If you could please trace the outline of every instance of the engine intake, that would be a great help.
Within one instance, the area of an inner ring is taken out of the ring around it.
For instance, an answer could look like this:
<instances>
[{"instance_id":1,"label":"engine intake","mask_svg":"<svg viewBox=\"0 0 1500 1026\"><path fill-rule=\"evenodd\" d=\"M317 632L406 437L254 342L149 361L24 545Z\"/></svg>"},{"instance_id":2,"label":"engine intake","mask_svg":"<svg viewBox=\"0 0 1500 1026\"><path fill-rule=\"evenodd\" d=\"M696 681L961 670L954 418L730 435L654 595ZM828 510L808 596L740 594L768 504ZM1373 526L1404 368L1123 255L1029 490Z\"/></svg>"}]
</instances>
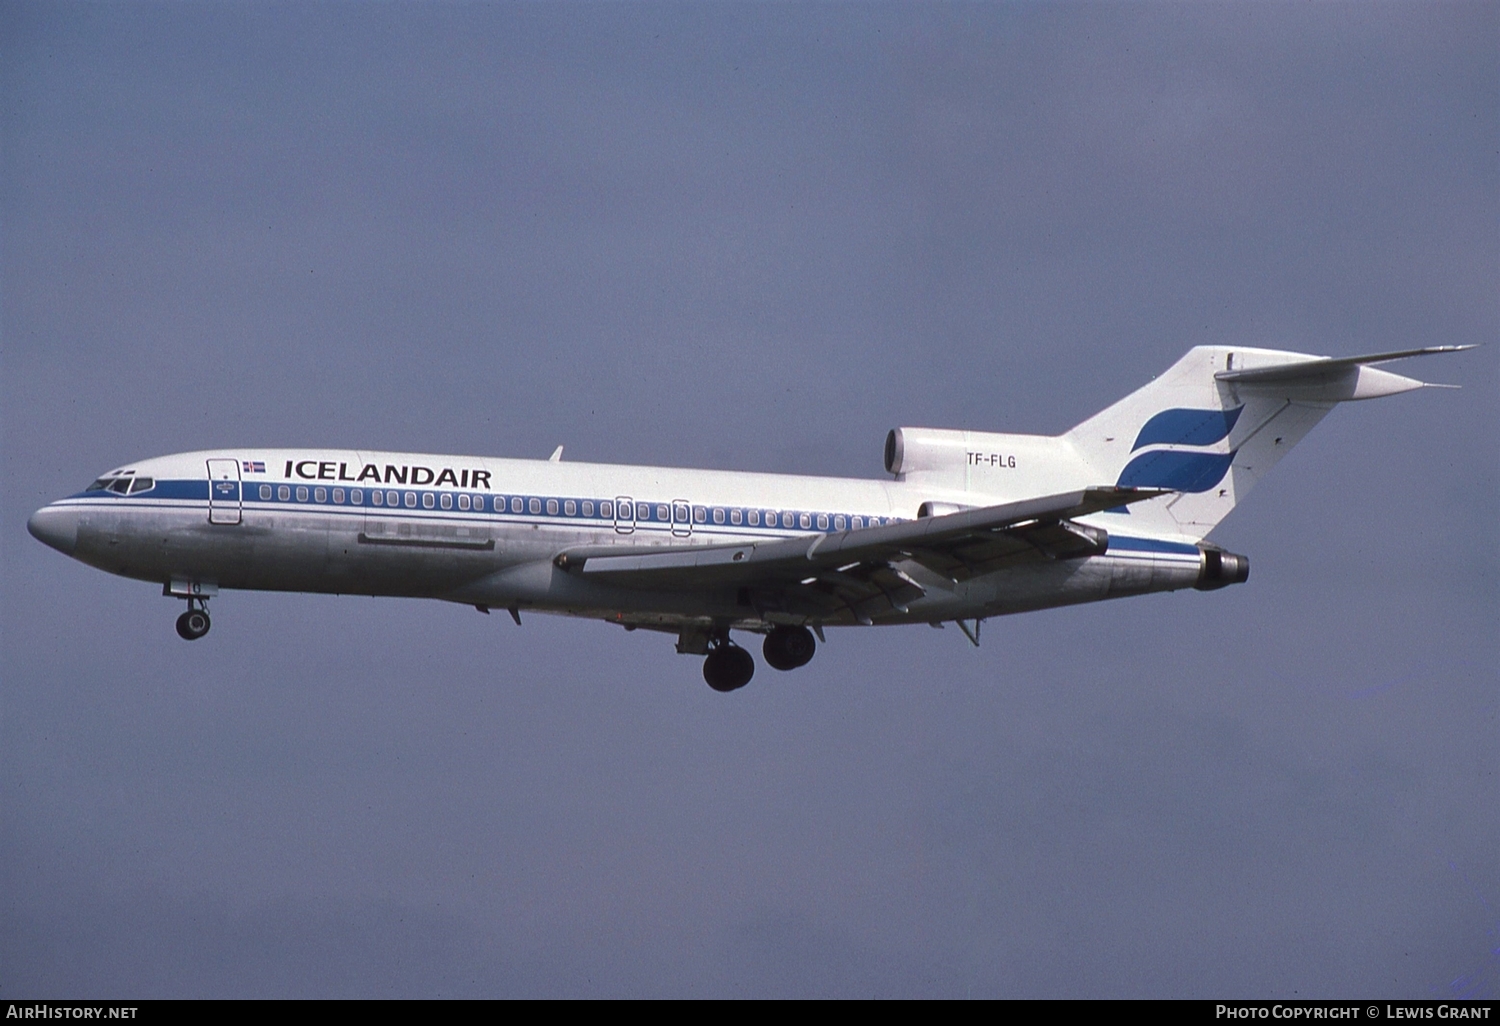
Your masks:
<instances>
[{"instance_id":1,"label":"engine intake","mask_svg":"<svg viewBox=\"0 0 1500 1026\"><path fill-rule=\"evenodd\" d=\"M967 431L903 427L891 430L887 435L884 453L884 465L888 472L897 475L945 470L961 472L965 465L967 448Z\"/></svg>"},{"instance_id":2,"label":"engine intake","mask_svg":"<svg viewBox=\"0 0 1500 1026\"><path fill-rule=\"evenodd\" d=\"M1230 553L1220 549L1200 546L1201 559L1199 575L1193 587L1198 590L1214 590L1247 581L1249 574L1249 561L1247 556Z\"/></svg>"},{"instance_id":3,"label":"engine intake","mask_svg":"<svg viewBox=\"0 0 1500 1026\"><path fill-rule=\"evenodd\" d=\"M962 504L927 500L919 505L917 515L919 519L924 519L937 516L941 516L964 511L976 507L970 504Z\"/></svg>"}]
</instances>

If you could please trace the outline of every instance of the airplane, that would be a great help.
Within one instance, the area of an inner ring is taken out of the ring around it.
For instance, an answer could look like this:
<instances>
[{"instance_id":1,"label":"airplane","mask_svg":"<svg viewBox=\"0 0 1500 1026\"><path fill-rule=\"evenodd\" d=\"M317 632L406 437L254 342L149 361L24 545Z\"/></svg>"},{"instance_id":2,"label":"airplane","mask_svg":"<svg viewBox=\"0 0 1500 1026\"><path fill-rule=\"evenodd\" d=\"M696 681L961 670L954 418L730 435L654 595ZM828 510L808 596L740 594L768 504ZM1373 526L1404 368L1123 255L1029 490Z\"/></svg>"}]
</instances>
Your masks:
<instances>
[{"instance_id":1,"label":"airplane","mask_svg":"<svg viewBox=\"0 0 1500 1026\"><path fill-rule=\"evenodd\" d=\"M1474 347L1438 346L1342 358L1268 349L1199 345L1151 382L1062 435L1046 436L900 426L885 438L884 481L564 462L560 445L548 461L323 449L230 449L184 453L134 462L103 474L83 491L40 508L28 520L29 533L56 550L104 571L153 583L188 605L175 624L182 639L197 640L211 629L207 603L224 588L432 598L508 612L518 625L523 610L586 617L676 635L677 652L704 656L703 677L715 691L732 692L751 681L756 662L729 632L761 634L764 662L782 672L808 664L827 627L955 622L975 646L985 618L1179 588L1211 591L1248 580L1249 560L1208 540L1212 531L1257 482L1338 403L1399 394L1428 385L1374 365Z\"/></svg>"}]
</instances>

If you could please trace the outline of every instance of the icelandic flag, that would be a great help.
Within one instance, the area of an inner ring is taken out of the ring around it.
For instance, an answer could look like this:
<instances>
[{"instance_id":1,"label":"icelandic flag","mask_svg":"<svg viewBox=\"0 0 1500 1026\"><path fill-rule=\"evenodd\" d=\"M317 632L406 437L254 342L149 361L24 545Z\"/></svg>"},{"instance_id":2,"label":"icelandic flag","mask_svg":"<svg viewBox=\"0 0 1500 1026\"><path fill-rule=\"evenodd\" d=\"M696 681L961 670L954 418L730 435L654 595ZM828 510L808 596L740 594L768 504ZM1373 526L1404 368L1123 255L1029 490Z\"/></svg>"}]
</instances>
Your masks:
<instances>
[{"instance_id":1,"label":"icelandic flag","mask_svg":"<svg viewBox=\"0 0 1500 1026\"><path fill-rule=\"evenodd\" d=\"M264 473L266 468L263 461L242 461L243 471L247 473Z\"/></svg>"}]
</instances>

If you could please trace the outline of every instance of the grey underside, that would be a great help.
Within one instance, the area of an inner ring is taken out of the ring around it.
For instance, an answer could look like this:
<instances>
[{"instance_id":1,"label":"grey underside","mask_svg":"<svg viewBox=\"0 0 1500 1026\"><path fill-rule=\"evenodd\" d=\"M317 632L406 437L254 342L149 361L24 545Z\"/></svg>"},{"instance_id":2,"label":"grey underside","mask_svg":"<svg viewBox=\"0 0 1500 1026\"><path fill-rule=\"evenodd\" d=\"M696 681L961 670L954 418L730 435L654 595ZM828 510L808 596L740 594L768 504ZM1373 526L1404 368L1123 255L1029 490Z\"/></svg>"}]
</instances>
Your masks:
<instances>
[{"instance_id":1,"label":"grey underside","mask_svg":"<svg viewBox=\"0 0 1500 1026\"><path fill-rule=\"evenodd\" d=\"M1098 555L1062 559L1044 545L986 538L976 573L955 566L951 552L891 558L841 575L829 568L810 581L705 582L693 588L667 578L636 587L560 568L555 558L564 551L650 553L650 541L605 530L590 532L508 527L502 534L482 525L432 523L414 526L317 514L245 512L242 524L209 524L200 513L133 509L129 513L89 509L79 522L76 558L109 572L160 583L176 580L208 582L220 588L430 598L496 608L514 608L604 619L624 625L669 630L712 623L762 631L779 622L835 625L916 623L991 616L1193 586L1197 564L1181 559Z\"/></svg>"}]
</instances>

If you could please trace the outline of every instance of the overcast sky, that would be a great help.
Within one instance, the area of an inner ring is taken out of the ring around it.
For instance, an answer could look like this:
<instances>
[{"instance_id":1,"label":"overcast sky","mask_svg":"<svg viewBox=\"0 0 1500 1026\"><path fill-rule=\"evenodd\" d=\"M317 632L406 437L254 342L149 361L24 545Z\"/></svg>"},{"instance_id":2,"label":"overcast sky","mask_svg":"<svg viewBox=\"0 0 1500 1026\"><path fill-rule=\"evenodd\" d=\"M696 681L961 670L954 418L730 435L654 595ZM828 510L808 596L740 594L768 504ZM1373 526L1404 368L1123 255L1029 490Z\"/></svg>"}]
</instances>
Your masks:
<instances>
[{"instance_id":1,"label":"overcast sky","mask_svg":"<svg viewBox=\"0 0 1500 1026\"><path fill-rule=\"evenodd\" d=\"M1500 8L1493 4L344 5L0 4L0 359L4 485L0 497L0 997L265 995L1500 996L1500 431ZM1276 346L1338 356L1431 344L1490 343L1410 370L1464 387L1351 405L1327 419L1213 536L1254 564L1249 584L990 620L977 651L951 626L834 630L810 667L718 696L665 636L543 616L511 621L421 600L224 593L209 638L188 646L171 629L180 603L62 557L25 534L30 511L135 458L215 446L331 446L596 460L878 477L885 430L900 424L1058 433L1141 384L1198 343Z\"/></svg>"}]
</instances>

